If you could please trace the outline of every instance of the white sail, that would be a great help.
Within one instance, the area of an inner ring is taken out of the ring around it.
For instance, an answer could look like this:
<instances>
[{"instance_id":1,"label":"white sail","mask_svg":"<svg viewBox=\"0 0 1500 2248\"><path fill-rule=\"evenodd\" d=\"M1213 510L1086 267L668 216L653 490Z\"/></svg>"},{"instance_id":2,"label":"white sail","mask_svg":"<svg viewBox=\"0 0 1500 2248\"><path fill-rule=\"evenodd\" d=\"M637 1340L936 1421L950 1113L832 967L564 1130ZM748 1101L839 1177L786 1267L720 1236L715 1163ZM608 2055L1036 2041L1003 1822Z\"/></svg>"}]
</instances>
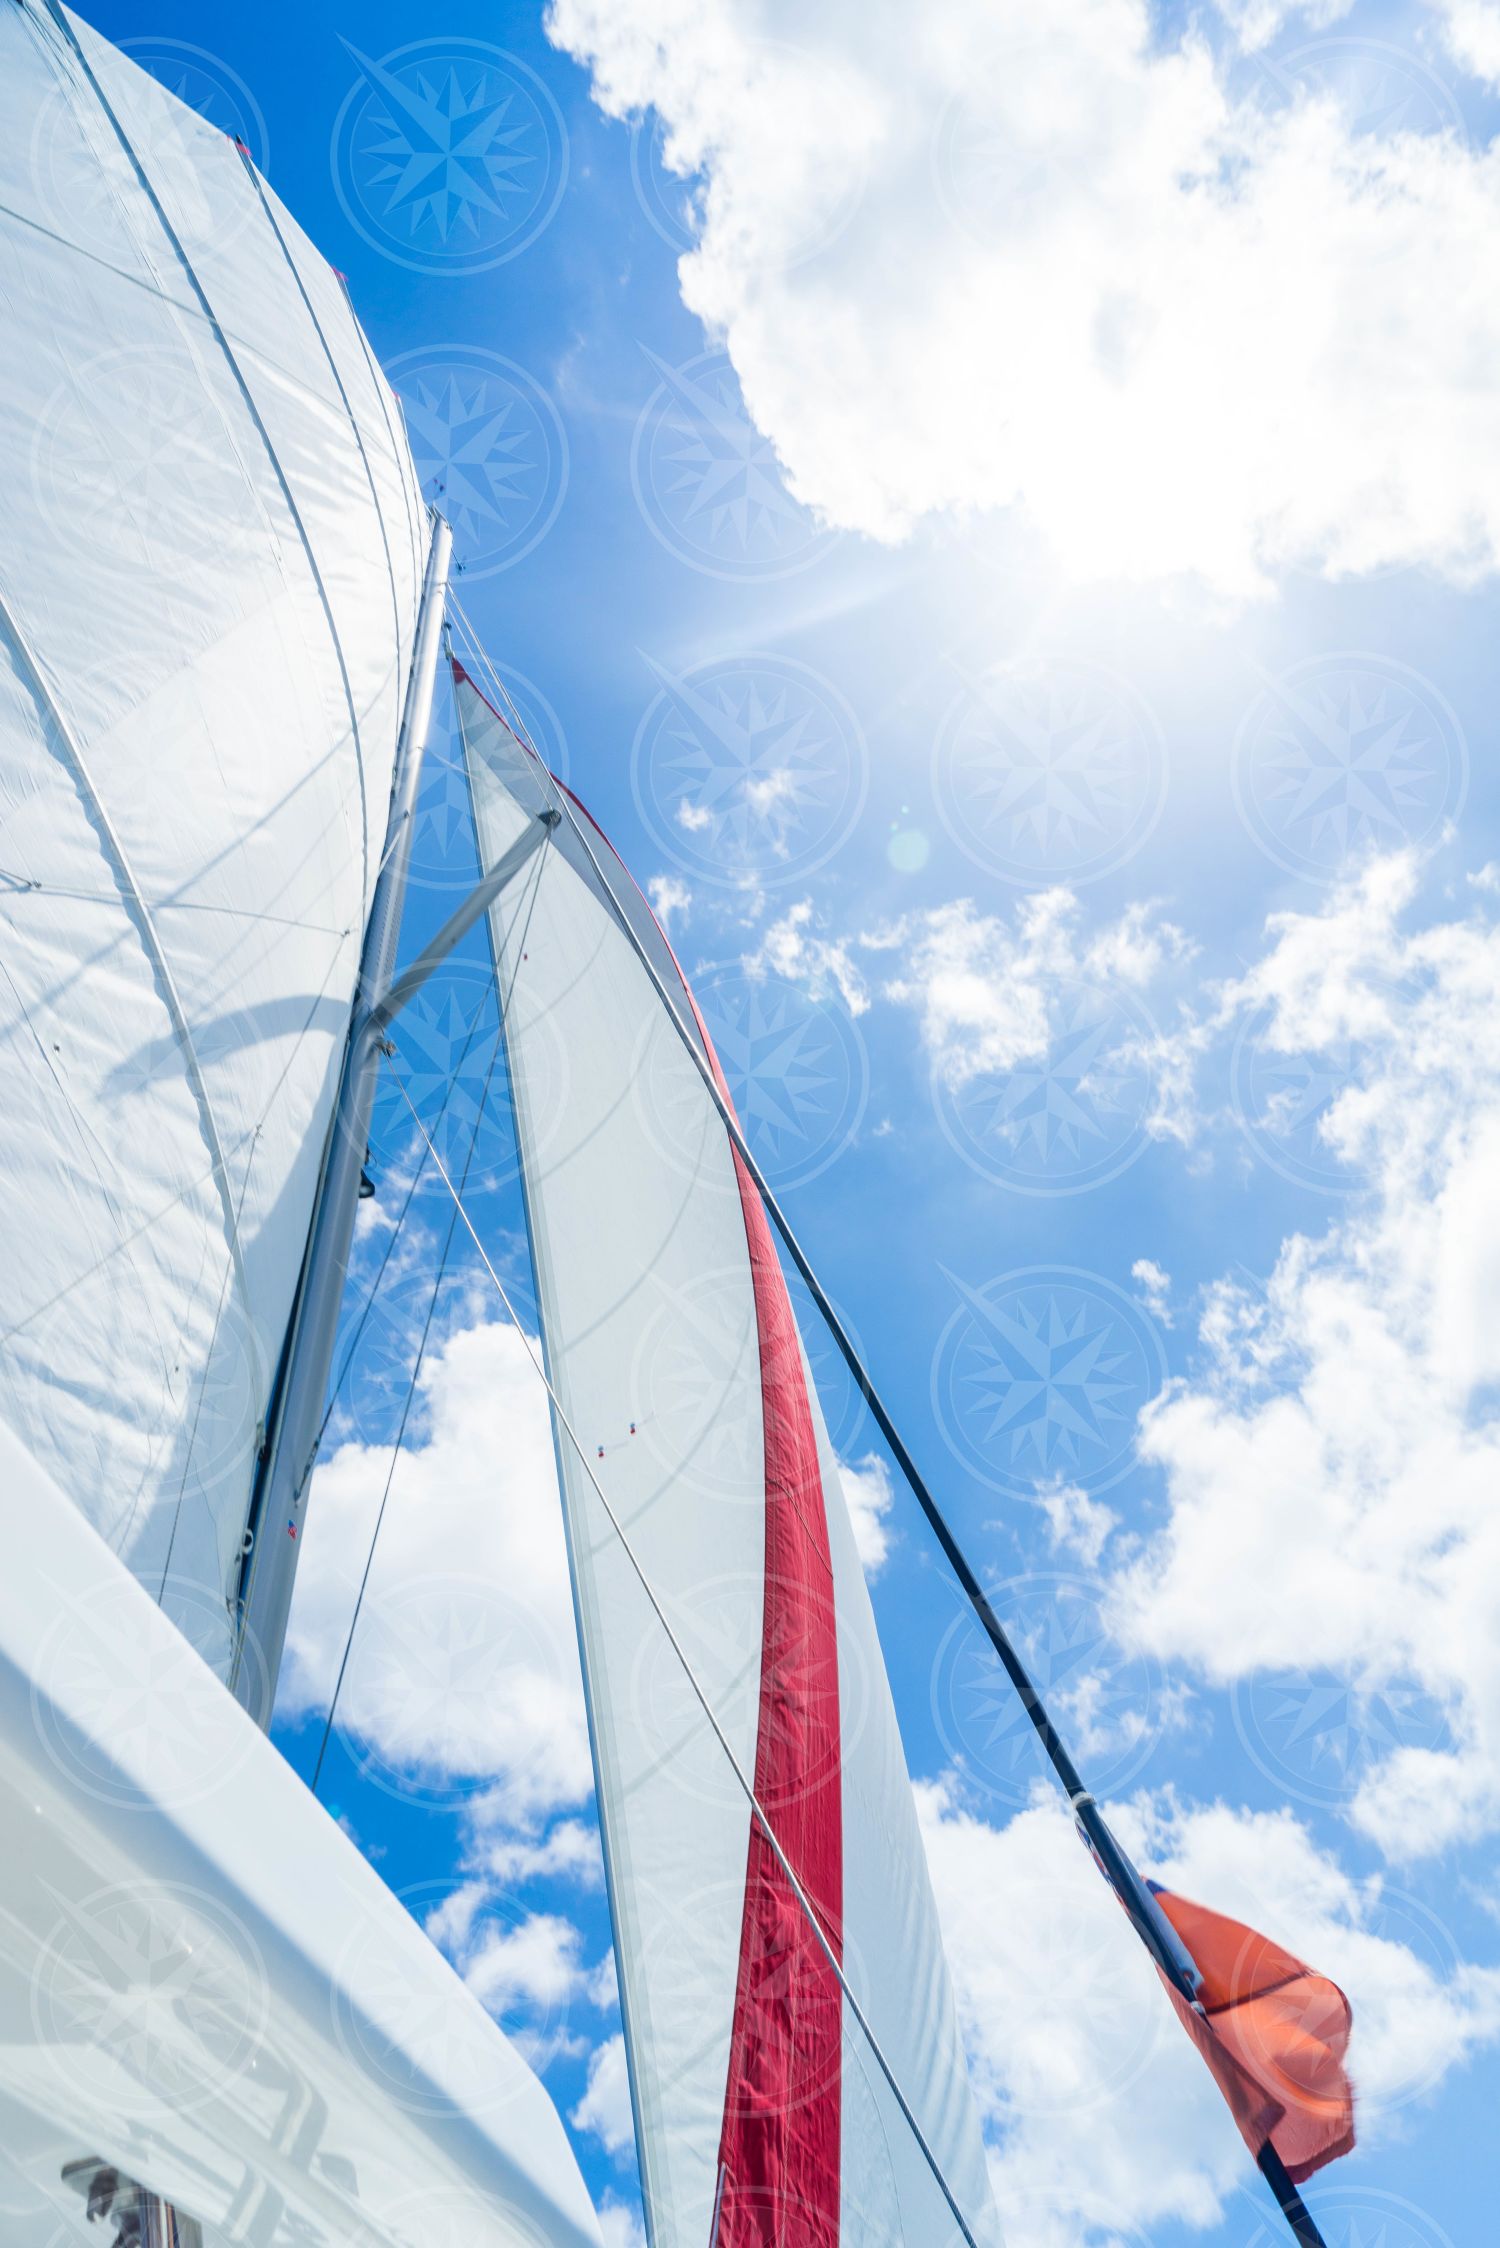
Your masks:
<instances>
[{"instance_id":1,"label":"white sail","mask_svg":"<svg viewBox=\"0 0 1500 2248\"><path fill-rule=\"evenodd\" d=\"M663 935L601 835L567 822L504 891L491 915L548 1372L587 1461L559 1427L558 1452L583 1652L648 2224L655 2247L947 2248L964 2236L933 2171L941 2172L974 2242L998 2237L902 1748L849 1520L763 1210L688 1052L621 924L627 919L687 1011L692 1004ZM549 799L546 778L460 670L456 683L484 863L494 867ZM759 1828L663 1625L663 1615L820 1920L929 2151L925 2154L783 1870ZM658 1615L594 1486L597 1477L661 1609Z\"/></svg>"},{"instance_id":2,"label":"white sail","mask_svg":"<svg viewBox=\"0 0 1500 2248\"><path fill-rule=\"evenodd\" d=\"M215 1662L224 1661L253 1463L300 1264L379 856L423 561L423 512L400 417L336 279L237 148L51 0L0 10L0 296L7 314L0 411L0 1416Z\"/></svg>"},{"instance_id":3,"label":"white sail","mask_svg":"<svg viewBox=\"0 0 1500 2248\"><path fill-rule=\"evenodd\" d=\"M0 1572L0 1817L7 1840L0 1936L0 2248L112 2239L112 2228L85 2225L81 2184L106 2165L166 2196L209 2248L601 2248L597 2223L560 2119L530 2068L343 1832L13 1438L0 1428L0 1535L29 1565ZM63 1604L37 1598L37 1586L70 1588Z\"/></svg>"}]
</instances>

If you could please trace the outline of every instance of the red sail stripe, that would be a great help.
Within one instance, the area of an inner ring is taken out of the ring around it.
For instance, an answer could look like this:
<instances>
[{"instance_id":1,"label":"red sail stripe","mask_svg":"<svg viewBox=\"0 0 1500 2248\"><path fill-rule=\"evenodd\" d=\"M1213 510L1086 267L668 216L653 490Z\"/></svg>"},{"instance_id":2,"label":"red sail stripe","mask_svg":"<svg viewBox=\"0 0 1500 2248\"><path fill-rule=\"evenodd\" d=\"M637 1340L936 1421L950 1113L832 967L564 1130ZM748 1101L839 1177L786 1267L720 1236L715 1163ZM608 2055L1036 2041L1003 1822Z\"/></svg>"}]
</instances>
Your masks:
<instances>
[{"instance_id":1,"label":"red sail stripe","mask_svg":"<svg viewBox=\"0 0 1500 2248\"><path fill-rule=\"evenodd\" d=\"M766 1501L763 1637L755 1789L837 1958L842 1959L842 1786L836 1610L820 1466L794 1317L758 1193L736 1151L735 1159L754 1287L762 1372ZM835 2248L840 2236L842 1997L839 1981L759 1824L752 1820L720 2160L722 2187L718 2248Z\"/></svg>"},{"instance_id":2,"label":"red sail stripe","mask_svg":"<svg viewBox=\"0 0 1500 2248\"><path fill-rule=\"evenodd\" d=\"M820 1461L792 1309L760 1196L737 1150L731 1147L746 1233L759 1340L764 1430L765 1526L763 1624L754 1788L839 1963L843 1956L843 1803L836 1603ZM842 1993L838 1979L770 1845L752 1816L719 2162L715 2248L839 2248L841 2215ZM641 898L680 980L719 1089L730 1096L711 1039L668 938ZM566 792L609 850L614 848L570 790ZM478 687L455 660L454 679Z\"/></svg>"}]
</instances>

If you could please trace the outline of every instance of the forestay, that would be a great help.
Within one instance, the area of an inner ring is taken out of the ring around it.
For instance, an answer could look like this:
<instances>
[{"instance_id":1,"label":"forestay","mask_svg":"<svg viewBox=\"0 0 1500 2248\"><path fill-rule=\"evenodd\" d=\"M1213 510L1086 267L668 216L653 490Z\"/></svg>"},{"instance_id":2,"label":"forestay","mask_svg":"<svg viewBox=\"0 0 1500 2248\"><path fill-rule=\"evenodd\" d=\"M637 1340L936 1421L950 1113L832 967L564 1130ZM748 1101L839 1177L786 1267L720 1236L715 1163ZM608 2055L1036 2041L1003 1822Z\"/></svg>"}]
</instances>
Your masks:
<instances>
[{"instance_id":1,"label":"forestay","mask_svg":"<svg viewBox=\"0 0 1500 2248\"><path fill-rule=\"evenodd\" d=\"M0 1191L0 1415L215 1662L223 1663L256 1445L297 1279L380 850L425 547L423 511L398 410L333 274L236 147L79 22L41 0L0 9L0 290L9 334L0 377Z\"/></svg>"},{"instance_id":2,"label":"forestay","mask_svg":"<svg viewBox=\"0 0 1500 2248\"><path fill-rule=\"evenodd\" d=\"M578 812L496 905L491 924L507 1011L507 1048L548 1373L586 1457L558 1430L559 1461L589 1706L648 2220L655 2247L946 2248L963 2236L792 1887L772 1851L599 1495L600 1484L738 1764L754 1788L976 2242L999 2238L900 1739L840 1482L763 1211L681 1037L624 930L626 918L687 1014L692 1004L665 939L607 843ZM484 863L492 867L557 792L460 669L456 686Z\"/></svg>"}]
</instances>

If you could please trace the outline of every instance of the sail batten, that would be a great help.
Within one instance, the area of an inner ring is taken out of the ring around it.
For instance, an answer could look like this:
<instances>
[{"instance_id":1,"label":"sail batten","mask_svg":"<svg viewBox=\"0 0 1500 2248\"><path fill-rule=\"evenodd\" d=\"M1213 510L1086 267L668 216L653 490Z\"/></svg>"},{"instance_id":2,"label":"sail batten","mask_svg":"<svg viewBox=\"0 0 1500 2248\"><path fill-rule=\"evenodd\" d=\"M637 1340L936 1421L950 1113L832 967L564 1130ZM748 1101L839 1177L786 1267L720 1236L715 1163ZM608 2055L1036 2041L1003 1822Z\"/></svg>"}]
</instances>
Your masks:
<instances>
[{"instance_id":1,"label":"sail batten","mask_svg":"<svg viewBox=\"0 0 1500 2248\"><path fill-rule=\"evenodd\" d=\"M764 2248L777 2240L897 2248L967 2236L985 2248L998 2237L900 1741L838 1478L760 1199L653 979L680 978L670 947L601 835L563 823L522 949L491 919L507 1010L507 1047L548 1377L584 1457L558 1446L649 2229L655 2248ZM459 667L456 685L484 864L495 865L552 785ZM746 1799L751 1774L769 1834ZM709 1058L706 1030L684 1023Z\"/></svg>"}]
</instances>

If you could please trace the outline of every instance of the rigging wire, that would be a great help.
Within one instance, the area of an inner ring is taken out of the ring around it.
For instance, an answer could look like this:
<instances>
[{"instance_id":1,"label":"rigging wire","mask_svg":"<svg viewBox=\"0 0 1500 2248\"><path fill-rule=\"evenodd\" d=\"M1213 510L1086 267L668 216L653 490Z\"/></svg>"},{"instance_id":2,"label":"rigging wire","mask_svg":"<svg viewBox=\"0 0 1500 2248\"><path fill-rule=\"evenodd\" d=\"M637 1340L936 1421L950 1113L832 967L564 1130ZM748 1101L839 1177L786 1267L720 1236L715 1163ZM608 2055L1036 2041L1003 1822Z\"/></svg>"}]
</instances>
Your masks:
<instances>
[{"instance_id":1,"label":"rigging wire","mask_svg":"<svg viewBox=\"0 0 1500 2248\"><path fill-rule=\"evenodd\" d=\"M1138 1937L1166 1979L1195 2012L1202 2012L1196 1964L1111 1831L1092 1793L1085 1787L1043 1701L891 1417L841 1319L824 1292L746 1140L729 1101L717 1083L707 1057L647 953L583 829L568 790L551 775L530 737L518 709L454 594L452 601L476 660L511 715L500 720L537 762L631 945L679 1033L791 1259L802 1278L889 1449L924 1514L1013 1687L1064 1790L1077 1823ZM1255 2158L1294 2234L1312 2248L1323 2248L1322 2236L1269 2140Z\"/></svg>"},{"instance_id":2,"label":"rigging wire","mask_svg":"<svg viewBox=\"0 0 1500 2248\"><path fill-rule=\"evenodd\" d=\"M779 1865L919 2149L969 2248L979 2248L972 2230L830 1941L818 1912L792 1866L779 1837L740 1762L626 1532L605 1491L537 1350L525 1329L436 1147L427 1139L430 1156L454 1202L455 1221L462 1221L530 1362L545 1387L556 1418L591 1485L750 1809ZM424 1140L429 1136L400 1079L396 1083Z\"/></svg>"},{"instance_id":3,"label":"rigging wire","mask_svg":"<svg viewBox=\"0 0 1500 2248\"><path fill-rule=\"evenodd\" d=\"M406 1205L429 1155L433 1158L454 1201L410 1375L361 1578L319 1744L309 1789L316 1796L393 1482L462 1208L458 1197L467 1183L477 1148L496 1068L502 1052L509 1004L516 985L513 977L509 995L501 992L497 973L493 978L499 1017L457 1193L404 1085L396 1078L396 1085L416 1121L425 1145ZM521 924L520 948L524 949L546 859L545 843L538 853ZM343 1370L352 1358L352 1345Z\"/></svg>"}]
</instances>

